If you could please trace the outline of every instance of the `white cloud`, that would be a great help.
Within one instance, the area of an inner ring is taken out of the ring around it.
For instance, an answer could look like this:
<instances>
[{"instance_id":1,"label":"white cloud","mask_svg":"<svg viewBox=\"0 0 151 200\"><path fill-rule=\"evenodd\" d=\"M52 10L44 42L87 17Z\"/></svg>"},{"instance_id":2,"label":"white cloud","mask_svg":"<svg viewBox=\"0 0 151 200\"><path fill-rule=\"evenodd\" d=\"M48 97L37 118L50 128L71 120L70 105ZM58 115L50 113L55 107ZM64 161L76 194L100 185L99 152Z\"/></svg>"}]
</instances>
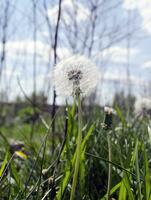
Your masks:
<instances>
[{"instance_id":1,"label":"white cloud","mask_svg":"<svg viewBox=\"0 0 151 200\"><path fill-rule=\"evenodd\" d=\"M90 11L82 4L76 1L68 0L64 0L62 3L62 11L61 15L63 20L68 24L73 23L73 16L76 11L76 19L78 23L81 22L82 22L87 19L90 13ZM58 5L55 5L55 6L48 9L48 15L50 20L52 24L56 24L58 11Z\"/></svg>"},{"instance_id":2,"label":"white cloud","mask_svg":"<svg viewBox=\"0 0 151 200\"><path fill-rule=\"evenodd\" d=\"M47 44L42 42L43 41L38 41L34 42L33 40L17 40L15 41L8 41L6 44L6 52L7 58L11 63L13 59L14 60L22 60L22 61L27 58L30 60L31 60L33 55L34 55L34 48L36 44L36 48L37 58L41 61L45 62L49 62L49 58L51 55L53 59L53 50L50 45ZM59 59L62 59L67 57L71 55L71 53L69 49L65 47L58 47L57 50L57 52ZM0 42L0 49L2 49L2 45Z\"/></svg>"},{"instance_id":3,"label":"white cloud","mask_svg":"<svg viewBox=\"0 0 151 200\"><path fill-rule=\"evenodd\" d=\"M148 61L144 63L142 67L144 69L151 69L151 61Z\"/></svg>"},{"instance_id":4,"label":"white cloud","mask_svg":"<svg viewBox=\"0 0 151 200\"><path fill-rule=\"evenodd\" d=\"M34 48L36 45L37 56L45 60L46 59L48 59L48 53L50 49L49 45L42 43L44 42L38 41L34 42L33 40L18 40L14 41L8 41L6 44L6 52L9 57L27 56L32 56L34 53Z\"/></svg>"},{"instance_id":5,"label":"white cloud","mask_svg":"<svg viewBox=\"0 0 151 200\"><path fill-rule=\"evenodd\" d=\"M12 95L11 99L16 96L14 95L20 94L20 91L19 86L17 82L17 78L18 76L21 81L21 83L25 91L29 94L32 90L33 86L33 82L32 77L33 72L32 67L33 69L33 64L34 46L35 44L33 40L17 40L15 41L8 41L6 44L6 66L3 70L3 74L1 88L5 89L7 82L8 84L10 79L11 81ZM37 83L37 88L40 89L43 85L44 78L46 75L47 63L52 62L49 64L53 64L53 49L47 44L46 44L41 41L37 41L36 44L38 60L37 61L37 73L36 77ZM71 53L69 49L64 47L57 47L57 52L59 59L60 60L67 57L71 55ZM49 71L47 75L48 77L46 78L51 79L51 72ZM0 42L0 49L2 49L2 45ZM50 55L52 59L49 60L49 55Z\"/></svg>"},{"instance_id":6,"label":"white cloud","mask_svg":"<svg viewBox=\"0 0 151 200\"><path fill-rule=\"evenodd\" d=\"M117 46L113 47L106 49L105 50L101 52L96 54L95 56L96 58L100 58L100 56L103 60L107 60L111 62L119 63L123 63L127 62L127 48L123 47L122 47ZM129 51L131 58L135 56L138 52L138 49L132 48L130 48Z\"/></svg>"},{"instance_id":7,"label":"white cloud","mask_svg":"<svg viewBox=\"0 0 151 200\"><path fill-rule=\"evenodd\" d=\"M142 23L143 29L147 31L147 32L151 34L151 0L123 0L123 8L124 8L128 10L132 10L136 9L138 10L140 15L142 18Z\"/></svg>"},{"instance_id":8,"label":"white cloud","mask_svg":"<svg viewBox=\"0 0 151 200\"><path fill-rule=\"evenodd\" d=\"M6 70L4 67L3 75L6 79L6 77L9 78L15 77L16 79L16 77L21 75L21 73L19 69L15 70L17 69L14 70L10 67L6 67Z\"/></svg>"}]
</instances>

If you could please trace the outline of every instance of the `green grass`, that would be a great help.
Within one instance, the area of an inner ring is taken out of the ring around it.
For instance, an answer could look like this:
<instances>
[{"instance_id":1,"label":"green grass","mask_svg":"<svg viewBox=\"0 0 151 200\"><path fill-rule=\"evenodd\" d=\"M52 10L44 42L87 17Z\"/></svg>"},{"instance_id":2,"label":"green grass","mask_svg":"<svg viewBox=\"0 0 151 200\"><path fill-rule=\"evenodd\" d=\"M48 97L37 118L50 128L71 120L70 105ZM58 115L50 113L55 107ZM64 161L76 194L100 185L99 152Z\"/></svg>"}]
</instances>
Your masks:
<instances>
[{"instance_id":1,"label":"green grass","mask_svg":"<svg viewBox=\"0 0 151 200\"><path fill-rule=\"evenodd\" d=\"M52 135L51 130L51 125L52 121L49 116L42 113L42 118L35 122L32 140L30 135L31 129L31 124L24 123L25 112L18 113L11 124L4 124L0 128L0 199L15 200L24 200L29 199L34 200L49 199L66 200L70 199L74 171L76 159L76 147L78 135L78 129L77 110L75 106L73 107L68 106L67 117L62 110L58 110L55 118L56 122L56 129L55 152L51 153L51 139ZM114 122L114 127L111 133L110 137L112 153L112 159L110 163L112 168L112 175L110 197L121 200L151 200L150 164L151 146L147 129L149 122L148 116L136 119L132 115L128 122L118 107L117 109L118 114ZM85 112L82 113L83 121L80 159L80 163L75 194L74 199L79 200L103 200L107 199L108 165L109 165L108 156L108 148L107 137L108 131L103 130L101 126L104 117L103 111L94 108L93 114L88 117ZM20 151L20 157L10 150L10 139L19 140L24 142L24 146ZM27 155L27 158L22 155Z\"/></svg>"}]
</instances>

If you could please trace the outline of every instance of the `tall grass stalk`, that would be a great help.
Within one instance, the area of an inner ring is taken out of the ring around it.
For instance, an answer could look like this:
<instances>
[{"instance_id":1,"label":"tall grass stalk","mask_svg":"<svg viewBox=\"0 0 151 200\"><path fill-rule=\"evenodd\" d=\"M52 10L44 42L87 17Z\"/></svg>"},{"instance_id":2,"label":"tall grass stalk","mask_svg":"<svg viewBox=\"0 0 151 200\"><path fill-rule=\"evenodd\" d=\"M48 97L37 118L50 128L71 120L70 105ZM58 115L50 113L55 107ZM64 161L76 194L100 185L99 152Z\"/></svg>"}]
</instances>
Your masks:
<instances>
[{"instance_id":1,"label":"tall grass stalk","mask_svg":"<svg viewBox=\"0 0 151 200\"><path fill-rule=\"evenodd\" d=\"M136 144L136 158L135 162L136 170L137 180L138 194L138 199L141 200L142 200L141 184L140 177L139 161L138 154L138 147L139 143L137 139Z\"/></svg>"},{"instance_id":2,"label":"tall grass stalk","mask_svg":"<svg viewBox=\"0 0 151 200\"><path fill-rule=\"evenodd\" d=\"M80 93L78 96L78 137L77 141L76 154L76 159L74 173L73 177L73 181L71 191L70 200L73 200L74 198L76 188L78 177L79 168L80 162L81 149L82 135L82 113L81 104Z\"/></svg>"},{"instance_id":3,"label":"tall grass stalk","mask_svg":"<svg viewBox=\"0 0 151 200\"><path fill-rule=\"evenodd\" d=\"M111 144L110 136L109 132L107 136L108 148L108 157L109 161L108 170L108 178L107 193L107 200L111 199L110 198L111 183L111 178L112 170L112 166L111 161L112 163L112 158L111 151L112 153Z\"/></svg>"}]
</instances>

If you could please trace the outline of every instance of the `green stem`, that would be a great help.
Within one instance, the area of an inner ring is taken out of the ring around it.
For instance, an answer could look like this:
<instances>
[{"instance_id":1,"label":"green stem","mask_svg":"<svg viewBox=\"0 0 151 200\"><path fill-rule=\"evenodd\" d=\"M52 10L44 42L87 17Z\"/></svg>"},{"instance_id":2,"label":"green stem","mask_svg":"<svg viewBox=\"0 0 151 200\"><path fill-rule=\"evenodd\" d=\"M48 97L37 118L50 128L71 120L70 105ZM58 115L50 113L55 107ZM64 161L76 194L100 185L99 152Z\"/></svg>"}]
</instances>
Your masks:
<instances>
[{"instance_id":1,"label":"green stem","mask_svg":"<svg viewBox=\"0 0 151 200\"><path fill-rule=\"evenodd\" d=\"M112 163L111 153L112 149L111 151L111 145L110 136L108 133L107 137L108 147L108 158L109 156L108 160L109 159L108 174L108 179L107 194L107 200L111 199L110 198L110 194L111 184L111 180L112 166L111 161Z\"/></svg>"},{"instance_id":2,"label":"green stem","mask_svg":"<svg viewBox=\"0 0 151 200\"><path fill-rule=\"evenodd\" d=\"M80 164L81 146L82 138L82 119L81 110L81 106L80 93L78 96L78 138L77 142L76 155L75 167L74 171L73 180L71 191L70 200L73 200L74 198L76 188L78 177L79 168Z\"/></svg>"},{"instance_id":3,"label":"green stem","mask_svg":"<svg viewBox=\"0 0 151 200\"><path fill-rule=\"evenodd\" d=\"M138 157L138 139L136 142L136 158L135 162L136 168L137 179L138 191L138 199L141 200L142 200L141 187L140 174L139 168Z\"/></svg>"}]
</instances>

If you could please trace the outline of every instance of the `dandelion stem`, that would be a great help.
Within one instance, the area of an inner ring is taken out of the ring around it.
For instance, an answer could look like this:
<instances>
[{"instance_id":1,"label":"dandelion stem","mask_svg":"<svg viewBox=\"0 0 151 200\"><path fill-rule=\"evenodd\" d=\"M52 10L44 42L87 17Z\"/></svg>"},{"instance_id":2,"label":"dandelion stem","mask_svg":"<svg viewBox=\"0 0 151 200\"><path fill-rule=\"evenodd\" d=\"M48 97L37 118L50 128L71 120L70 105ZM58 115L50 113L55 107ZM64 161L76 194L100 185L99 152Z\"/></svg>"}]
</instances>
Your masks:
<instances>
[{"instance_id":1,"label":"dandelion stem","mask_svg":"<svg viewBox=\"0 0 151 200\"><path fill-rule=\"evenodd\" d=\"M109 162L108 169L108 179L107 194L107 200L111 199L110 198L110 194L111 184L111 180L112 166L111 161L112 163L111 150L112 152L111 145L110 136L108 133L107 137L108 147L108 155L109 159L108 157Z\"/></svg>"},{"instance_id":2,"label":"dandelion stem","mask_svg":"<svg viewBox=\"0 0 151 200\"><path fill-rule=\"evenodd\" d=\"M78 96L78 137L77 141L76 154L75 169L74 170L73 181L71 191L70 200L73 200L74 198L76 188L78 177L79 168L80 162L81 149L82 135L82 116L81 112L82 112L81 108L81 104L80 93Z\"/></svg>"}]
</instances>

